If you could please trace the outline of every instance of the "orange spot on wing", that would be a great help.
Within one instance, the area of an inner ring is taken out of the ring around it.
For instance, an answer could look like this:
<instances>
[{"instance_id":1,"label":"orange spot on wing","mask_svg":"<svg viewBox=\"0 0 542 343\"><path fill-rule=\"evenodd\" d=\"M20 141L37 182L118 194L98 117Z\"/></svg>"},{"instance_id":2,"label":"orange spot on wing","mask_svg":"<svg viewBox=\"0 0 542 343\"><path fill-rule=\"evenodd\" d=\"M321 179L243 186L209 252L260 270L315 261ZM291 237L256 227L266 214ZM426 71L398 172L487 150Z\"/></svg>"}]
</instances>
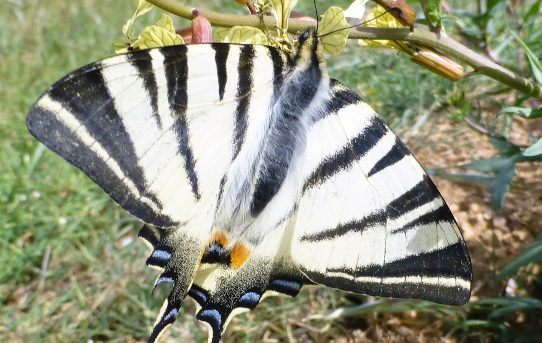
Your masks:
<instances>
[{"instance_id":1,"label":"orange spot on wing","mask_svg":"<svg viewBox=\"0 0 542 343\"><path fill-rule=\"evenodd\" d=\"M221 231L214 231L210 236L210 237L207 243L202 248L199 255L199 259L201 260L208 247L214 243L217 243L223 247L227 247L226 246L228 242L228 238L225 232Z\"/></svg>"},{"instance_id":2,"label":"orange spot on wing","mask_svg":"<svg viewBox=\"0 0 542 343\"><path fill-rule=\"evenodd\" d=\"M235 244L231 250L230 256L231 258L231 262L230 266L235 269L236 269L242 266L247 259L249 258L250 254L250 250L243 243L239 242L235 243Z\"/></svg>"},{"instance_id":3,"label":"orange spot on wing","mask_svg":"<svg viewBox=\"0 0 542 343\"><path fill-rule=\"evenodd\" d=\"M223 247L225 247L227 245L228 241L228 239L226 235L223 231L215 231L214 234L213 232L209 241L209 244L216 242L222 246Z\"/></svg>"}]
</instances>

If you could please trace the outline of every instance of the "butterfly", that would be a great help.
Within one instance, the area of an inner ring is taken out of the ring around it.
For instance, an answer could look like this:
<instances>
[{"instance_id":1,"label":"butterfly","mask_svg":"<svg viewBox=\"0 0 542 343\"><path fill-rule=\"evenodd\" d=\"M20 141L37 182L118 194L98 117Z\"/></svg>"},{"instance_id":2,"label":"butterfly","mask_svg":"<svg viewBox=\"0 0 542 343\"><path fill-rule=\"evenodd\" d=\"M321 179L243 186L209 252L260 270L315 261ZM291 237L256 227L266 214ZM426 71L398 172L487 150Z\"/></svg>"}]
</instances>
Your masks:
<instances>
[{"instance_id":1,"label":"butterfly","mask_svg":"<svg viewBox=\"0 0 542 343\"><path fill-rule=\"evenodd\" d=\"M311 30L300 35L297 51L291 55L269 46L218 43L171 46L127 53L89 64L65 76L44 92L27 114L27 128L40 141L92 178L115 202L145 223L139 234L152 248L146 263L162 270L154 285L173 284L148 340L154 343L166 327L174 322L187 295L200 304L196 318L210 325L210 342L218 342L232 316L243 310L253 310L268 290L295 296L303 285L320 284L345 291L385 297L424 299L444 304L460 305L469 301L472 273L468 250L453 216L432 181L406 147L359 95L328 76L317 35Z\"/></svg>"}]
</instances>

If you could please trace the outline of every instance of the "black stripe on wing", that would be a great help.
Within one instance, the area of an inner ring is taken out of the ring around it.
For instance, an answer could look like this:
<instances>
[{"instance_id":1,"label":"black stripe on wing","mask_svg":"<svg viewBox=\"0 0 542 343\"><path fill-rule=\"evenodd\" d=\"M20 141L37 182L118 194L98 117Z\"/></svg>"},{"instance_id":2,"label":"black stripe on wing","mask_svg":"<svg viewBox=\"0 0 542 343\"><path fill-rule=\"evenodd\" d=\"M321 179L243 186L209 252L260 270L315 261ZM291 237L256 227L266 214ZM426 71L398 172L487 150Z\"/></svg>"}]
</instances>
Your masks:
<instances>
[{"instance_id":1,"label":"black stripe on wing","mask_svg":"<svg viewBox=\"0 0 542 343\"><path fill-rule=\"evenodd\" d=\"M412 229L418 226L430 224L435 222L435 220L448 222L452 223L454 222L454 218L450 210L444 202L441 206L433 210L422 215L407 223L401 227L392 231L392 234L402 233Z\"/></svg>"},{"instance_id":2,"label":"black stripe on wing","mask_svg":"<svg viewBox=\"0 0 542 343\"><path fill-rule=\"evenodd\" d=\"M441 284L423 284L407 281L394 284L386 283L377 278L373 281L361 281L343 277L324 274L317 272L310 272L311 281L331 287L357 293L383 297L429 300L435 302L448 305L463 305L469 301L470 297L470 289L459 286L445 286ZM470 281L470 278L463 280Z\"/></svg>"},{"instance_id":3,"label":"black stripe on wing","mask_svg":"<svg viewBox=\"0 0 542 343\"><path fill-rule=\"evenodd\" d=\"M331 240L337 237L342 236L350 232L363 232L368 228L372 226L379 225L385 225L387 220L387 216L385 211L378 211L367 216L361 219L351 221L347 223L338 225L335 228L323 230L317 233L304 235L300 237L300 241L315 242L323 240Z\"/></svg>"},{"instance_id":4,"label":"black stripe on wing","mask_svg":"<svg viewBox=\"0 0 542 343\"><path fill-rule=\"evenodd\" d=\"M324 118L327 116L336 114L339 110L349 105L355 104L363 101L362 97L348 88L338 81L334 79L330 79L330 87L332 91L332 96L330 100L326 103L326 107L321 116L316 117L314 120L315 122Z\"/></svg>"},{"instance_id":5,"label":"black stripe on wing","mask_svg":"<svg viewBox=\"0 0 542 343\"><path fill-rule=\"evenodd\" d=\"M381 119L377 117L373 117L369 125L355 137L344 147L334 155L327 158L318 166L306 180L303 187L303 192L324 182L329 178L341 171L350 167L353 163L357 161L375 146L382 137L389 131Z\"/></svg>"},{"instance_id":6,"label":"black stripe on wing","mask_svg":"<svg viewBox=\"0 0 542 343\"><path fill-rule=\"evenodd\" d=\"M243 45L241 48L238 67L238 73L239 75L237 89L237 96L238 102L235 116L234 147L233 160L238 154L244 141L244 140L248 123L248 111L250 104L251 96L251 92L253 85L253 64L255 53L253 46L249 45Z\"/></svg>"},{"instance_id":7,"label":"black stripe on wing","mask_svg":"<svg viewBox=\"0 0 542 343\"><path fill-rule=\"evenodd\" d=\"M331 272L338 272L352 275L355 277L369 276L374 277L402 277L411 275L427 277L458 277L465 280L469 280L471 275L469 270L462 268L460 264L456 263L447 263L445 262L455 261L458 254L463 254L463 248L462 244L458 242L440 249L409 256L395 261L386 263L383 265L374 265L364 266L355 269L347 267L331 268L326 271Z\"/></svg>"},{"instance_id":8,"label":"black stripe on wing","mask_svg":"<svg viewBox=\"0 0 542 343\"><path fill-rule=\"evenodd\" d=\"M424 173L422 180L409 190L388 204L386 209L387 215L394 220L402 215L428 203L438 198L441 198L440 194L430 178ZM454 219L451 215L446 217L441 219ZM398 170L399 174L402 171Z\"/></svg>"},{"instance_id":9,"label":"black stripe on wing","mask_svg":"<svg viewBox=\"0 0 542 343\"><path fill-rule=\"evenodd\" d=\"M356 269L345 267L327 269L327 273L343 273L358 278L366 277L383 278L381 283L369 283L361 281L352 282L350 286L356 288L350 290L377 296L389 296L403 298L418 298L449 304L463 304L467 302L470 296L470 290L457 285L451 286L443 284L435 285L423 282L423 278L430 278L434 280L439 278L456 279L470 282L471 276L470 265L459 263L458 256L464 256L465 251L462 243L458 242L441 249L406 257L383 265L364 266ZM415 290L412 294L412 288L402 288L410 283L406 278L410 276L421 277L422 283L415 284ZM349 282L347 278L336 278L337 284L326 282L327 286L342 288L345 282ZM386 278L405 278L404 281L391 284L386 282Z\"/></svg>"},{"instance_id":10,"label":"black stripe on wing","mask_svg":"<svg viewBox=\"0 0 542 343\"><path fill-rule=\"evenodd\" d=\"M82 170L99 185L119 204L135 216L148 223L165 227L177 225L171 218L160 213L162 204L154 194L147 191L146 182L130 137L125 128L108 91L101 73L102 64L98 62L84 67L68 75L56 83L33 105L27 116L27 127L33 135L51 149ZM106 161L83 141L79 134L66 127L62 120L68 114L89 133L92 139L99 143L109 157ZM46 107L45 101L52 101L63 109L60 113L54 113ZM126 179L122 179L111 168L112 163L117 164ZM127 179L133 184L137 191L135 194L126 184ZM142 201L142 196L149 200L150 204Z\"/></svg>"},{"instance_id":11,"label":"black stripe on wing","mask_svg":"<svg viewBox=\"0 0 542 343\"><path fill-rule=\"evenodd\" d=\"M135 151L130 137L125 128L121 118L115 107L113 99L110 95L101 72L95 70L94 72L82 73L66 79L61 83L54 86L49 92L49 96L74 115L96 141L100 142L109 155L116 161L123 171L134 183L140 193L152 198L157 205L161 206L160 201L152 194L145 194L145 188L146 182L143 171L138 163L138 157Z\"/></svg>"},{"instance_id":12,"label":"black stripe on wing","mask_svg":"<svg viewBox=\"0 0 542 343\"><path fill-rule=\"evenodd\" d=\"M156 122L158 128L162 130L162 124L160 116L158 112L158 88L154 71L152 65L152 60L149 54L148 50L143 50L135 54L126 54L127 59L131 62L138 72L139 77L141 77L143 81L143 84L149 96L150 101L152 110L153 111L152 115Z\"/></svg>"},{"instance_id":13,"label":"black stripe on wing","mask_svg":"<svg viewBox=\"0 0 542 343\"><path fill-rule=\"evenodd\" d=\"M179 153L183 156L185 163L185 167L194 197L199 200L201 196L199 192L198 176L195 170L195 160L190 143L190 134L188 127L186 115L188 98L187 92L188 82L188 71L187 50L186 46L180 45L173 48L167 48L161 49L164 59L165 75L167 79L168 97L169 105L172 113L176 118L173 129L177 136L179 147Z\"/></svg>"},{"instance_id":14,"label":"black stripe on wing","mask_svg":"<svg viewBox=\"0 0 542 343\"><path fill-rule=\"evenodd\" d=\"M210 45L215 51L215 59L217 71L217 75L219 94L219 99L223 100L224 95L225 91L225 87L227 82L227 62L229 51L229 44L220 44L214 43Z\"/></svg>"},{"instance_id":15,"label":"black stripe on wing","mask_svg":"<svg viewBox=\"0 0 542 343\"><path fill-rule=\"evenodd\" d=\"M38 107L32 108L27 117L27 127L32 134L49 148L59 154L69 162L82 170L94 181L108 193L116 202L135 216L146 222L162 227L176 226L176 222L169 217L162 214L158 213L149 206L141 201L110 168L105 161L100 158L95 152L83 143L67 128L61 123L56 120L53 113L45 111Z\"/></svg>"},{"instance_id":16,"label":"black stripe on wing","mask_svg":"<svg viewBox=\"0 0 542 343\"><path fill-rule=\"evenodd\" d=\"M356 219L347 223L323 230L317 233L304 235L300 237L300 241L316 242L316 241L333 239L344 235L350 232L363 232L369 227L377 225L385 225L388 219L396 219L403 215L440 197L440 194L429 177L425 174L422 180L409 190L389 203L384 210L376 211L360 219ZM424 214L407 224L402 228L397 230L397 232L403 231L409 228L413 228L417 225L421 224L436 223L440 221L445 221L455 223L453 216L445 204L445 208L438 211L433 211Z\"/></svg>"},{"instance_id":17,"label":"black stripe on wing","mask_svg":"<svg viewBox=\"0 0 542 343\"><path fill-rule=\"evenodd\" d=\"M284 76L283 74L285 66L285 62L283 59L283 54L277 49L269 47L268 51L273 64L273 97L275 98L279 95L282 84L284 80Z\"/></svg>"},{"instance_id":18,"label":"black stripe on wing","mask_svg":"<svg viewBox=\"0 0 542 343\"><path fill-rule=\"evenodd\" d=\"M373 167L368 173L367 176L371 176L393 165L401 160L406 156L410 155L410 152L404 144L395 136L395 141L392 147Z\"/></svg>"}]
</instances>

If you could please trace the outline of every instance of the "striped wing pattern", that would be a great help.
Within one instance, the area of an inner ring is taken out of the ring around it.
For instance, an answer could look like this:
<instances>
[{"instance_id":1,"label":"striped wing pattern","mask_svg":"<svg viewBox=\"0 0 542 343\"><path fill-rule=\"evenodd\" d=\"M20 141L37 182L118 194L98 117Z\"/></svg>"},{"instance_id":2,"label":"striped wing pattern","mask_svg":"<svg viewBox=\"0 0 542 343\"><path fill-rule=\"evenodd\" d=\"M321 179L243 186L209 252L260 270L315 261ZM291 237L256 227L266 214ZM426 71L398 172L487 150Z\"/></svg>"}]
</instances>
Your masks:
<instances>
[{"instance_id":1,"label":"striped wing pattern","mask_svg":"<svg viewBox=\"0 0 542 343\"><path fill-rule=\"evenodd\" d=\"M175 320L186 296L190 295L202 305L198 318L211 324L213 341L217 342L233 307L253 308L266 290L296 295L301 283L281 281L284 275L279 268L266 269L265 273L240 292L237 299L226 299L225 294L232 296L232 287L206 283L212 293L193 282L200 266L216 262L210 252L213 245L207 246L207 263L203 263L202 252L216 226L216 213L222 198L235 196L224 191L225 186L239 178L235 173L227 174L232 165L244 165L259 144L243 144L259 136L266 119L264 110L269 107L280 85L287 57L277 50L262 46L223 44L218 43L187 46L176 46L135 52L114 57L90 64L71 73L54 84L35 102L27 116L27 127L35 137L85 173L126 210L147 224L139 234L153 249L146 263L162 271L155 284L174 283L173 288L164 305L149 339L155 341L163 330ZM249 267L237 275L255 275ZM287 275L303 278L299 271ZM221 317L217 320L218 303Z\"/></svg>"},{"instance_id":2,"label":"striped wing pattern","mask_svg":"<svg viewBox=\"0 0 542 343\"><path fill-rule=\"evenodd\" d=\"M268 290L295 296L303 284L318 283L347 291L382 296L426 299L447 304L463 304L469 300L471 275L470 260L460 232L450 212L430 179L405 147L358 95L327 76L320 53L316 36L308 34L301 38L299 51L292 57L270 47L218 43L160 48L121 55L87 65L56 82L34 103L27 116L27 127L36 138L84 172L126 210L146 223L139 234L153 249L146 263L162 271L154 284L173 283L148 341L155 342L166 327L175 321L187 294L199 303L197 318L210 325L210 342L217 343L234 313L254 308Z\"/></svg>"},{"instance_id":3,"label":"striped wing pattern","mask_svg":"<svg viewBox=\"0 0 542 343\"><path fill-rule=\"evenodd\" d=\"M470 296L471 267L468 252L454 218L435 186L406 147L358 95L336 82L332 88L332 97L327 115L314 123L308 132L304 171L305 179L298 209L292 255L295 263L312 281L343 290L379 296L425 299L446 304L465 304Z\"/></svg>"},{"instance_id":4,"label":"striped wing pattern","mask_svg":"<svg viewBox=\"0 0 542 343\"><path fill-rule=\"evenodd\" d=\"M144 222L160 227L171 227L184 224L202 211L215 210L221 179L234 158L238 154L248 127L248 118L260 113L271 101L273 90L272 84L283 62L278 52L264 47L221 44L208 45L177 46L138 52L114 57L88 65L68 75L52 86L34 104L27 117L27 125L31 133L51 149L82 170L107 192L117 203ZM265 86L253 89L253 83ZM259 73L253 73L251 68L257 68ZM253 61L261 61L255 67ZM201 203L209 208L201 209ZM213 115L224 112L228 115Z\"/></svg>"}]
</instances>

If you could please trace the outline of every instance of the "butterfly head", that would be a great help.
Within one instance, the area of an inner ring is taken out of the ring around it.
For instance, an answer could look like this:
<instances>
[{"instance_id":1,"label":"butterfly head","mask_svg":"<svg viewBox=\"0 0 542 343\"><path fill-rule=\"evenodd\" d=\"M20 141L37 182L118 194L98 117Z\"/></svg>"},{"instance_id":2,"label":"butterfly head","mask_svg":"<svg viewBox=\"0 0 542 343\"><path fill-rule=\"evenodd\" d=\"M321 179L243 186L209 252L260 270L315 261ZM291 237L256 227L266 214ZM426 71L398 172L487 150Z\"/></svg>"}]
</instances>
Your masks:
<instances>
[{"instance_id":1,"label":"butterfly head","mask_svg":"<svg viewBox=\"0 0 542 343\"><path fill-rule=\"evenodd\" d=\"M295 67L303 69L311 67L311 66L322 67L321 69L325 69L325 62L322 56L323 56L322 47L321 47L317 33L314 29L310 28L301 34L298 39L298 44L297 51L293 60Z\"/></svg>"}]
</instances>

